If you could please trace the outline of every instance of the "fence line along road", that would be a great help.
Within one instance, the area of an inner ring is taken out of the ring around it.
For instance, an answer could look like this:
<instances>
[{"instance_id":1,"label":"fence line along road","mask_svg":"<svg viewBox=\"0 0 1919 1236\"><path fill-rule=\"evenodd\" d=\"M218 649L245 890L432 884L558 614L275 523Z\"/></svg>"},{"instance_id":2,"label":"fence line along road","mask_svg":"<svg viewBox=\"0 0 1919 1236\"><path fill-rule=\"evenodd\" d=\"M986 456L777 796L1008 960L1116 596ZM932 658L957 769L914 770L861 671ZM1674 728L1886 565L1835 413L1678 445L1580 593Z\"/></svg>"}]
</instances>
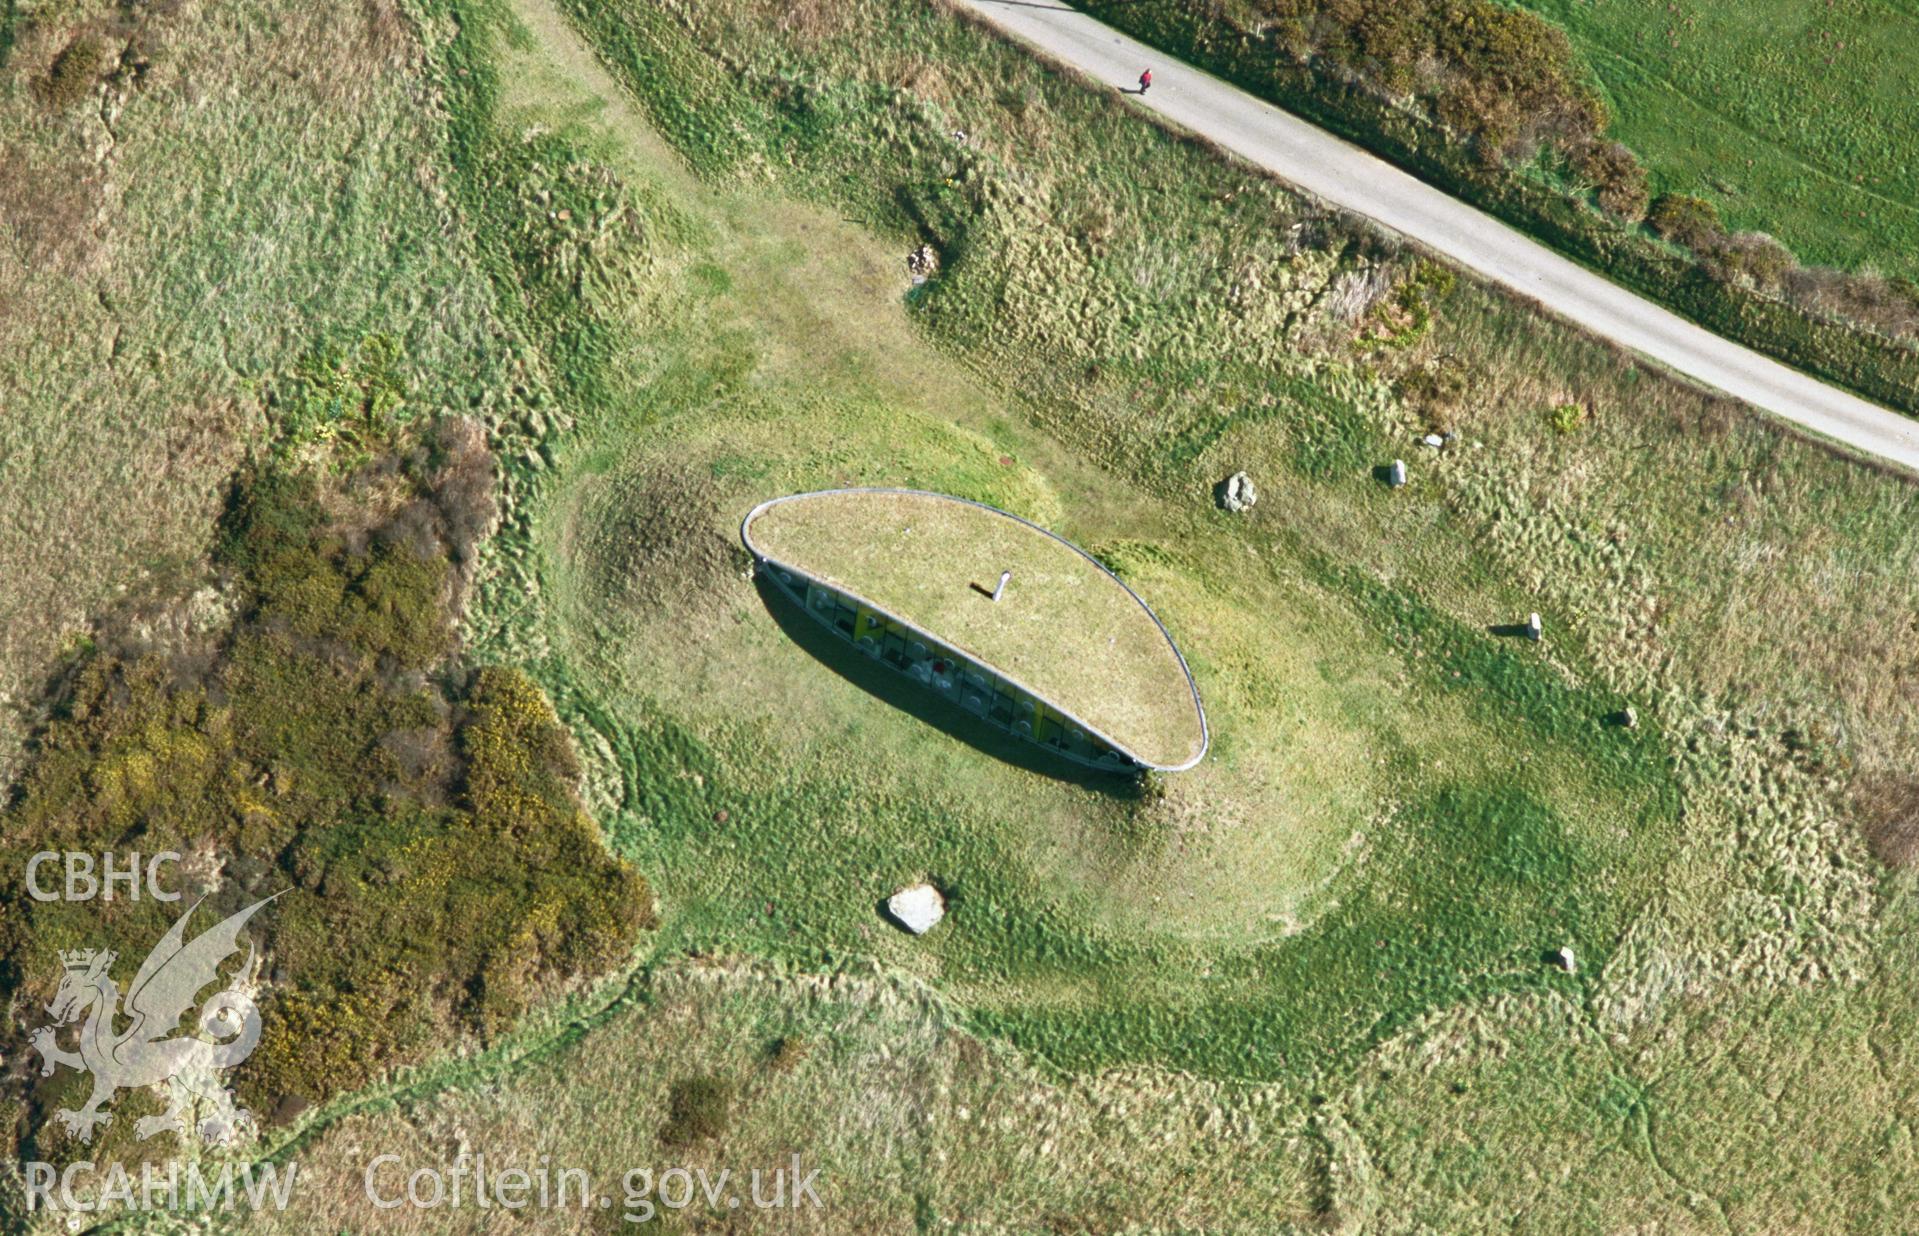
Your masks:
<instances>
[{"instance_id":1,"label":"fence line along road","mask_svg":"<svg viewBox=\"0 0 1919 1236\"><path fill-rule=\"evenodd\" d=\"M1919 473L1919 423L1724 339L1570 261L1512 228L1329 133L1053 0L952 0L1007 35L1114 88L1132 89L1142 69L1153 68L1152 88L1137 102L1327 202L1372 219L1492 281L1539 302L1575 324L1678 373L1852 448Z\"/></svg>"}]
</instances>

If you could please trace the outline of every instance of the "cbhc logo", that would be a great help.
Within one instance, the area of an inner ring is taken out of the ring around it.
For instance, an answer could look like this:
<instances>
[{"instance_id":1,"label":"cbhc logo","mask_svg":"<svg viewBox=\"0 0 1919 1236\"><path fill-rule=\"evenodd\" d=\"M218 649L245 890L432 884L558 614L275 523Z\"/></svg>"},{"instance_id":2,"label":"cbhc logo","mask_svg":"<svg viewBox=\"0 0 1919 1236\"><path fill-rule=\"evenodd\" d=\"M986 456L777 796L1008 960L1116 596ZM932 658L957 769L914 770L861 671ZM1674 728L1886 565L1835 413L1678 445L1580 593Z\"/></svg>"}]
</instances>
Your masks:
<instances>
[{"instance_id":1,"label":"cbhc logo","mask_svg":"<svg viewBox=\"0 0 1919 1236\"><path fill-rule=\"evenodd\" d=\"M115 900L117 886L124 890L124 898L137 901L141 898L143 883L146 896L161 903L181 900L182 893L162 891L158 881L160 865L180 862L181 854L167 850L156 854L143 865L139 853L127 854L43 851L32 856L26 866L27 889L33 899L40 902L63 901ZM54 864L64 876L52 890L45 888L40 884L42 868Z\"/></svg>"}]
</instances>

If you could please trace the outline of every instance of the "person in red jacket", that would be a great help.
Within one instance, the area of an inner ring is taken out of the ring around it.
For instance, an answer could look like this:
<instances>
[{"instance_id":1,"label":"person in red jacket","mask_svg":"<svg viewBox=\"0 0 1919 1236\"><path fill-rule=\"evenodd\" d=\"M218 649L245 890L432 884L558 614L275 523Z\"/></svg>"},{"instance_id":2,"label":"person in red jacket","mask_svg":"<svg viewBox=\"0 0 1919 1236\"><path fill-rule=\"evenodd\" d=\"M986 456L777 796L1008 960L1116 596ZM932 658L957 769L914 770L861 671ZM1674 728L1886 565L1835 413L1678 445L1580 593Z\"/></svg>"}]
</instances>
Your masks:
<instances>
[{"instance_id":1,"label":"person in red jacket","mask_svg":"<svg viewBox=\"0 0 1919 1236\"><path fill-rule=\"evenodd\" d=\"M1152 83L1152 74L1150 68L1143 71L1139 78L1139 94L1144 96Z\"/></svg>"}]
</instances>

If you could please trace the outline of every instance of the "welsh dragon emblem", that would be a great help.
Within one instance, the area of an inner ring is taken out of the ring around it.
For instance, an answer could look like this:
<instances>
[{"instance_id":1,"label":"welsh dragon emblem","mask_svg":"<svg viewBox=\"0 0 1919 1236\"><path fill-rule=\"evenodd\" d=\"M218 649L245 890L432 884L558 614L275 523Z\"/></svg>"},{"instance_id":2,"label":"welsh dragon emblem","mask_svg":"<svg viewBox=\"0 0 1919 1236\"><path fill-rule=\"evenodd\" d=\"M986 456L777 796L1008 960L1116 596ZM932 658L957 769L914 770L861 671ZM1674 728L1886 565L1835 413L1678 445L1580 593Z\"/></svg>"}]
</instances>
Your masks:
<instances>
[{"instance_id":1,"label":"welsh dragon emblem","mask_svg":"<svg viewBox=\"0 0 1919 1236\"><path fill-rule=\"evenodd\" d=\"M64 975L48 1011L54 1021L33 1033L32 1046L43 1059L42 1075L51 1075L60 1064L93 1075L92 1096L84 1106L55 1113L62 1127L81 1142L90 1142L96 1130L112 1118L102 1107L118 1090L166 1083L169 1104L164 1114L140 1119L135 1127L140 1140L169 1130L183 1137L192 1126L209 1142L223 1141L251 1118L219 1080L220 1073L243 1062L258 1043L262 1026L255 1001L240 985L253 976L253 948L233 985L212 995L198 1008L197 1033L173 1034L201 991L220 980L219 966L238 951L240 930L272 896L245 908L187 942L186 927L199 902L188 908L156 945L131 982L122 1012L118 986L108 975L117 954L91 949L61 953ZM64 1050L56 1041L63 1027L79 1023L77 1051ZM213 1113L194 1120L194 1109Z\"/></svg>"}]
</instances>

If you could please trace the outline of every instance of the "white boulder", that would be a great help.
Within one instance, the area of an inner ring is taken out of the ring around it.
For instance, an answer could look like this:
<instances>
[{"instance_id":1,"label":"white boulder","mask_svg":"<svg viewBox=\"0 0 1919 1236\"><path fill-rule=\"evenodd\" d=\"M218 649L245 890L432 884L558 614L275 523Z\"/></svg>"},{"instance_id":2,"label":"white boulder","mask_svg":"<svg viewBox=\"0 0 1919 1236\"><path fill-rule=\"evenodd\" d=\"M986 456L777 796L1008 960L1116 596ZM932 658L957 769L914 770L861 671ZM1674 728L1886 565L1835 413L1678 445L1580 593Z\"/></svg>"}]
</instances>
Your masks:
<instances>
[{"instance_id":1,"label":"white boulder","mask_svg":"<svg viewBox=\"0 0 1919 1236\"><path fill-rule=\"evenodd\" d=\"M1219 505L1228 512L1240 513L1252 508L1258 500L1257 491L1249 475L1242 471L1234 474L1221 484L1217 494Z\"/></svg>"},{"instance_id":2,"label":"white boulder","mask_svg":"<svg viewBox=\"0 0 1919 1236\"><path fill-rule=\"evenodd\" d=\"M939 267L939 254L930 244L923 244L910 253L907 260L908 270L915 284L923 283L937 274Z\"/></svg>"},{"instance_id":3,"label":"white boulder","mask_svg":"<svg viewBox=\"0 0 1919 1236\"><path fill-rule=\"evenodd\" d=\"M944 898L932 884L922 882L903 888L891 896L886 903L888 915L904 929L916 935L923 935L944 917Z\"/></svg>"}]
</instances>

